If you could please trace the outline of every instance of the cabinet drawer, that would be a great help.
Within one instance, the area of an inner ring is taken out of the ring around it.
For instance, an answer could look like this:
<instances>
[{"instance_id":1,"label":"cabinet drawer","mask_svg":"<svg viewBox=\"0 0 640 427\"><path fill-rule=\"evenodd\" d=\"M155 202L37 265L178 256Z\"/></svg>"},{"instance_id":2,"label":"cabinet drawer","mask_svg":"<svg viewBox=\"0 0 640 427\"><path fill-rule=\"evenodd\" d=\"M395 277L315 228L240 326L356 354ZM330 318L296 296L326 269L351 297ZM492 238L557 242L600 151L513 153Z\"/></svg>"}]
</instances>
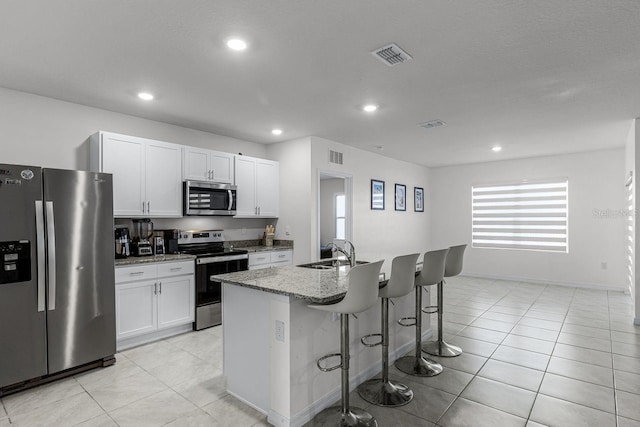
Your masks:
<instances>
[{"instance_id":1,"label":"cabinet drawer","mask_svg":"<svg viewBox=\"0 0 640 427\"><path fill-rule=\"evenodd\" d=\"M270 264L271 262L271 256L270 252L260 252L256 253L253 253L249 254L249 267L259 265L266 264Z\"/></svg>"},{"instance_id":2,"label":"cabinet drawer","mask_svg":"<svg viewBox=\"0 0 640 427\"><path fill-rule=\"evenodd\" d=\"M164 263L158 264L158 277L163 277L184 275L193 274L195 270L195 265L194 261L182 261L180 262L176 262Z\"/></svg>"},{"instance_id":3,"label":"cabinet drawer","mask_svg":"<svg viewBox=\"0 0 640 427\"><path fill-rule=\"evenodd\" d=\"M283 262L290 263L292 260L292 251L288 250L284 251L275 251L271 252L271 263L285 263Z\"/></svg>"},{"instance_id":4,"label":"cabinet drawer","mask_svg":"<svg viewBox=\"0 0 640 427\"><path fill-rule=\"evenodd\" d=\"M155 279L157 275L157 265L133 265L135 266L119 267L115 268L115 283L122 283L134 281L151 280Z\"/></svg>"}]
</instances>

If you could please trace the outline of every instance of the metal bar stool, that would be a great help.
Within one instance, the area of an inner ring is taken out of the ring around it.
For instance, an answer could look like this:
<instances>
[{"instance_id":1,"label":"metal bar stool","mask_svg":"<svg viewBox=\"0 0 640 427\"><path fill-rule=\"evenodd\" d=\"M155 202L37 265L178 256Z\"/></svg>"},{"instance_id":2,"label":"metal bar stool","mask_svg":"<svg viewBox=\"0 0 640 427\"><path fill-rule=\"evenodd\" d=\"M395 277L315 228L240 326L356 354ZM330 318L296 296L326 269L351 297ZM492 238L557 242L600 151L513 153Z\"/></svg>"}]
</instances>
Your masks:
<instances>
[{"instance_id":1,"label":"metal bar stool","mask_svg":"<svg viewBox=\"0 0 640 427\"><path fill-rule=\"evenodd\" d=\"M436 284L438 293L437 298L438 328L438 337L437 341L432 341L423 345L422 350L429 354L444 357L454 357L462 354L462 348L446 343L443 338L443 290L444 278ZM467 246L467 244L450 247L446 260L444 277L451 277L459 275L462 272L464 252Z\"/></svg>"},{"instance_id":2,"label":"metal bar stool","mask_svg":"<svg viewBox=\"0 0 640 427\"><path fill-rule=\"evenodd\" d=\"M359 386L357 390L360 396L365 400L376 405L394 407L408 404L413 398L413 392L405 384L389 381L389 324L388 319L389 299L404 296L410 293L414 287L416 263L420 254L416 253L397 257L393 259L390 279L385 287L380 290L379 295L381 299L381 333L368 335L362 338L360 342L369 347L382 346L382 378L370 379ZM375 336L381 337L381 341L373 344L366 343L367 339Z\"/></svg>"},{"instance_id":3,"label":"metal bar stool","mask_svg":"<svg viewBox=\"0 0 640 427\"><path fill-rule=\"evenodd\" d=\"M425 253L422 271L415 281L415 317L406 317L397 322L403 326L415 326L416 338L416 347L414 356L407 356L400 358L395 361L395 366L401 371L414 376L434 376L440 374L443 369L440 364L432 360L422 357L422 292L423 286L431 285L443 280L445 268L445 262L449 249L442 249ZM413 320L413 323L407 323L408 320Z\"/></svg>"},{"instance_id":4,"label":"metal bar stool","mask_svg":"<svg viewBox=\"0 0 640 427\"><path fill-rule=\"evenodd\" d=\"M341 406L330 407L317 414L314 420L314 426L356 426L377 427L377 422L371 414L359 408L350 407L349 400L349 315L365 311L375 305L378 297L379 279L380 271L384 260L372 263L358 265L350 269L348 276L347 292L344 298L335 304L321 305L309 305L310 308L331 312L340 313L341 331L341 352L324 356L317 361L317 366L321 371L326 372L341 368L342 392ZM322 367L321 362L332 357L340 357L340 364L329 367Z\"/></svg>"}]
</instances>

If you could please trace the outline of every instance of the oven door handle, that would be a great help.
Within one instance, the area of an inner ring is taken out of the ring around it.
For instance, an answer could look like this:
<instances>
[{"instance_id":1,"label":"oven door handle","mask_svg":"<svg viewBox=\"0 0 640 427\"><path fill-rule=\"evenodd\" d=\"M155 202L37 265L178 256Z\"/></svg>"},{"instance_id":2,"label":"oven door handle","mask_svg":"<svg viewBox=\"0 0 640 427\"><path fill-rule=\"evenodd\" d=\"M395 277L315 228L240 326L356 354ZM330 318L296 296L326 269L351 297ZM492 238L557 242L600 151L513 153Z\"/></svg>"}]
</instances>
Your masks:
<instances>
[{"instance_id":1,"label":"oven door handle","mask_svg":"<svg viewBox=\"0 0 640 427\"><path fill-rule=\"evenodd\" d=\"M248 254L243 254L239 255L232 255L224 256L210 257L196 258L196 264L200 265L201 264L219 263L221 262L241 260L248 259Z\"/></svg>"},{"instance_id":2,"label":"oven door handle","mask_svg":"<svg viewBox=\"0 0 640 427\"><path fill-rule=\"evenodd\" d=\"M228 190L229 202L229 204L228 211L232 211L233 203L234 203L234 199L232 190Z\"/></svg>"}]
</instances>

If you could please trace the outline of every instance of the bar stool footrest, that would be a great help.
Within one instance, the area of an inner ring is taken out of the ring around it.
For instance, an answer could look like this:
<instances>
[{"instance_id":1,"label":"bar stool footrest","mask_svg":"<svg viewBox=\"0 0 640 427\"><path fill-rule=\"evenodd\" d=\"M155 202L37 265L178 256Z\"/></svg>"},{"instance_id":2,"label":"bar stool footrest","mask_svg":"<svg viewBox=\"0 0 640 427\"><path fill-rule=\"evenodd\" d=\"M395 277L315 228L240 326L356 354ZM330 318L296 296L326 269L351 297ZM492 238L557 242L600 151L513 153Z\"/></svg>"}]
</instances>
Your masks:
<instances>
[{"instance_id":1,"label":"bar stool footrest","mask_svg":"<svg viewBox=\"0 0 640 427\"><path fill-rule=\"evenodd\" d=\"M397 322L399 325L407 327L414 326L416 325L416 317L414 316L410 316L412 317L404 317L398 320ZM408 322L412 320L412 323L408 323Z\"/></svg>"},{"instance_id":2,"label":"bar stool footrest","mask_svg":"<svg viewBox=\"0 0 640 427\"><path fill-rule=\"evenodd\" d=\"M332 353L334 354L329 354L318 359L317 361L317 365L318 369L324 372L329 372L342 367L343 365L342 357L341 353ZM327 367L323 367L321 364L322 361L334 357L339 357L340 359L340 363L336 365Z\"/></svg>"},{"instance_id":3,"label":"bar stool footrest","mask_svg":"<svg viewBox=\"0 0 640 427\"><path fill-rule=\"evenodd\" d=\"M435 306L426 306L422 308L422 311L423 313L432 314L438 313L438 307L437 305Z\"/></svg>"},{"instance_id":4,"label":"bar stool footrest","mask_svg":"<svg viewBox=\"0 0 640 427\"><path fill-rule=\"evenodd\" d=\"M361 338L361 343L366 346L369 347L374 347L382 345L383 341L381 333L373 333L375 334L370 334L366 335ZM372 343L368 343L367 340L368 339L373 337L379 337L380 339L379 341Z\"/></svg>"}]
</instances>

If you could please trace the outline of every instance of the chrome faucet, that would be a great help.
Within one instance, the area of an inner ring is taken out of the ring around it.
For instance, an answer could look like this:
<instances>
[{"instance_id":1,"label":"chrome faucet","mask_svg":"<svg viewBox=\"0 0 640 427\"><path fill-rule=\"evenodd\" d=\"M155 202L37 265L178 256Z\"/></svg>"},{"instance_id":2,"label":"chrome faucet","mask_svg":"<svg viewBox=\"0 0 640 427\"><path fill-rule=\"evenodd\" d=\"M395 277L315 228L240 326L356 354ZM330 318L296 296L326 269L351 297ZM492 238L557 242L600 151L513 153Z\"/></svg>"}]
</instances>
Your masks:
<instances>
[{"instance_id":1,"label":"chrome faucet","mask_svg":"<svg viewBox=\"0 0 640 427\"><path fill-rule=\"evenodd\" d=\"M342 253L346 257L349 262L350 267L354 267L356 264L356 258L355 247L351 241L345 240L345 244L348 243L351 249L348 254L345 250L334 243L329 243L328 247L332 248L332 252L338 252Z\"/></svg>"}]
</instances>

